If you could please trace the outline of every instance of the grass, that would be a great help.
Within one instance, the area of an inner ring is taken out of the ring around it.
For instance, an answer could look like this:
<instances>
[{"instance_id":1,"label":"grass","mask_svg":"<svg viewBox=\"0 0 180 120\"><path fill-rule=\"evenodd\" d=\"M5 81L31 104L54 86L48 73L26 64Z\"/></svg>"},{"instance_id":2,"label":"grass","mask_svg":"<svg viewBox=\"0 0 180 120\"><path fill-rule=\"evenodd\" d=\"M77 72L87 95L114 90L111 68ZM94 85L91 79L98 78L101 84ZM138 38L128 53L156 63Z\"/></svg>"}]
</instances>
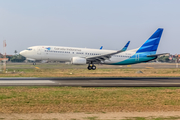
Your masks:
<instances>
[{"instance_id":1,"label":"grass","mask_svg":"<svg viewBox=\"0 0 180 120\"><path fill-rule=\"evenodd\" d=\"M27 69L23 68L20 68L16 69L8 69L8 73L0 73L0 77L180 77L180 70L178 69L133 69L129 68L113 69L98 69L94 71L92 69L91 71L84 69L58 69L48 68L50 69L44 68L37 69L35 68L31 69L29 68ZM142 71L143 73L138 74L137 71Z\"/></svg>"},{"instance_id":2,"label":"grass","mask_svg":"<svg viewBox=\"0 0 180 120\"><path fill-rule=\"evenodd\" d=\"M166 87L162 88L156 88L152 87L146 88L102 88L95 88L73 87L0 87L0 113L54 113L59 112L57 113L72 112L83 112L90 113L99 112L103 113L110 112L117 112L128 111L126 112L137 111L178 111L180 108L180 88L177 87L171 88Z\"/></svg>"},{"instance_id":3,"label":"grass","mask_svg":"<svg viewBox=\"0 0 180 120\"><path fill-rule=\"evenodd\" d=\"M158 64L146 63L134 65L132 65L132 67L123 66L119 66L97 65L98 70L92 70L90 71L86 69L87 65L75 65L55 64L39 64L35 66L31 64L27 64L23 63L25 64L7 64L7 73L0 73L0 77L151 77L180 77L180 70L175 68L175 64L167 64L169 63L163 64ZM142 71L143 73L138 74L137 71ZM152 68L156 67L156 69ZM146 66L151 66L149 67Z\"/></svg>"}]
</instances>

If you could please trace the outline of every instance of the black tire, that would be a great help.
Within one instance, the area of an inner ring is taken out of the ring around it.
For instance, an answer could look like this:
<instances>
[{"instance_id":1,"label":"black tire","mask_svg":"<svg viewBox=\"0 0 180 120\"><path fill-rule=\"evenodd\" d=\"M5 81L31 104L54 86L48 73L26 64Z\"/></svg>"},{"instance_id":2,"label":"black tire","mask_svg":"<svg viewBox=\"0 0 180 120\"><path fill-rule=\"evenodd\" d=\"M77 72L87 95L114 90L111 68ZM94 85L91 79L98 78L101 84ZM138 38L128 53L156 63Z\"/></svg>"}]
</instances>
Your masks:
<instances>
[{"instance_id":1,"label":"black tire","mask_svg":"<svg viewBox=\"0 0 180 120\"><path fill-rule=\"evenodd\" d=\"M93 68L90 66L88 66L87 69L90 70Z\"/></svg>"},{"instance_id":2,"label":"black tire","mask_svg":"<svg viewBox=\"0 0 180 120\"><path fill-rule=\"evenodd\" d=\"M35 61L33 64L34 65L36 65Z\"/></svg>"},{"instance_id":3,"label":"black tire","mask_svg":"<svg viewBox=\"0 0 180 120\"><path fill-rule=\"evenodd\" d=\"M96 66L92 66L92 70L96 70Z\"/></svg>"}]
</instances>

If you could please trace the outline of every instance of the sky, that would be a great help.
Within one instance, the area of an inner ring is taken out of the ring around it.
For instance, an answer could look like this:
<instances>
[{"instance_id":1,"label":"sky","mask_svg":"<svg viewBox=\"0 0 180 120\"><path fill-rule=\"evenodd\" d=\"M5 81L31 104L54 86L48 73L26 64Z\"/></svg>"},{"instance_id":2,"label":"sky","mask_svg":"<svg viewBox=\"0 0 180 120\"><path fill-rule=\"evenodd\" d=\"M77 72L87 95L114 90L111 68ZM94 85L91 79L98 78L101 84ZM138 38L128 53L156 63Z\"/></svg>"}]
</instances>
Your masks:
<instances>
[{"instance_id":1,"label":"sky","mask_svg":"<svg viewBox=\"0 0 180 120\"><path fill-rule=\"evenodd\" d=\"M157 53L169 53L173 54L180 53L179 45L180 45L179 35L180 33L179 29L180 25L180 0L0 0L0 47L0 52L3 53L3 40L7 40L7 54L14 54L15 49L19 52L31 46L41 45L54 46L61 46L89 48L99 49L101 45L104 49L119 50L130 40L131 42L128 49L132 49L140 47L158 28L164 28L164 30Z\"/></svg>"}]
</instances>

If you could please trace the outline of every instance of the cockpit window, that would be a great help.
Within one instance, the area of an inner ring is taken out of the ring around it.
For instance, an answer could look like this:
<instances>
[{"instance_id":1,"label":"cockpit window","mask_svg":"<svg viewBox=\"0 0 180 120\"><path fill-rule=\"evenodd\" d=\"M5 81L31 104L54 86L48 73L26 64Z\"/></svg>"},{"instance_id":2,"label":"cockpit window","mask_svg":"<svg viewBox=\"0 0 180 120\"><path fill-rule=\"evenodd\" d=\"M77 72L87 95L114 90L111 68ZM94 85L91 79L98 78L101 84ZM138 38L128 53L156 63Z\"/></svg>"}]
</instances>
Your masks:
<instances>
[{"instance_id":1,"label":"cockpit window","mask_svg":"<svg viewBox=\"0 0 180 120\"><path fill-rule=\"evenodd\" d=\"M27 50L31 51L33 49L29 48Z\"/></svg>"}]
</instances>

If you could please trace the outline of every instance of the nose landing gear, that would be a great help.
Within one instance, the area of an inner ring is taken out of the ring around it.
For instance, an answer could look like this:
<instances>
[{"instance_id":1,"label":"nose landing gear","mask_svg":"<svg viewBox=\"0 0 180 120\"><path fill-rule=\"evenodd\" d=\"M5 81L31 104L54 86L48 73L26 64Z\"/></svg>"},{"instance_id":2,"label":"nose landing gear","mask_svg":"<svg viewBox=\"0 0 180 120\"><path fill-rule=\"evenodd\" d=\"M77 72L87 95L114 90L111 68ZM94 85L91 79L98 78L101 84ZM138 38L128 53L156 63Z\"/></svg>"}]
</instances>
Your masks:
<instances>
[{"instance_id":1,"label":"nose landing gear","mask_svg":"<svg viewBox=\"0 0 180 120\"><path fill-rule=\"evenodd\" d=\"M93 65L88 64L90 65L86 68L89 70L96 70L96 66L92 64Z\"/></svg>"}]
</instances>

